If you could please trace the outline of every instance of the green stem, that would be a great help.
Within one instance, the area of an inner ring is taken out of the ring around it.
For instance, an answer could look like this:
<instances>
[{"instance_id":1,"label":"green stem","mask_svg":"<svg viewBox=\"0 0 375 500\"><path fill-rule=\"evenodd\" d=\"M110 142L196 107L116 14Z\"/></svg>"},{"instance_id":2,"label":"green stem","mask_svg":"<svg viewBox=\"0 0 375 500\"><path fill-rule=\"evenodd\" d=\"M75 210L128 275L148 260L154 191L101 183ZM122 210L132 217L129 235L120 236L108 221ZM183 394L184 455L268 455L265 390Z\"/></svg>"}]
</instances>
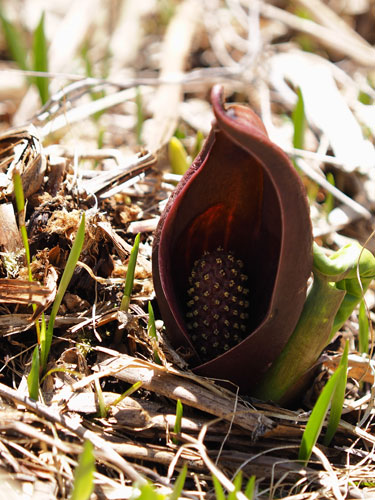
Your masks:
<instances>
[{"instance_id":1,"label":"green stem","mask_svg":"<svg viewBox=\"0 0 375 500\"><path fill-rule=\"evenodd\" d=\"M329 341L334 319L345 295L345 291L337 289L329 280L315 270L313 284L304 306L301 316L293 333L283 351L268 371L257 388L255 395L261 399L282 402L292 397L297 389L296 385L315 363L322 351Z\"/></svg>"},{"instance_id":2,"label":"green stem","mask_svg":"<svg viewBox=\"0 0 375 500\"><path fill-rule=\"evenodd\" d=\"M269 399L282 403L294 398L305 386L309 379L313 367L319 357L321 352L332 339L336 332L341 328L360 301L375 276L375 259L371 252L364 248L357 241L345 246L328 257L322 248L315 244L313 248L314 258L313 272L314 276L314 282L306 301L300 318L294 331L283 351L266 373L257 388L255 395L262 399Z\"/></svg>"}]
</instances>

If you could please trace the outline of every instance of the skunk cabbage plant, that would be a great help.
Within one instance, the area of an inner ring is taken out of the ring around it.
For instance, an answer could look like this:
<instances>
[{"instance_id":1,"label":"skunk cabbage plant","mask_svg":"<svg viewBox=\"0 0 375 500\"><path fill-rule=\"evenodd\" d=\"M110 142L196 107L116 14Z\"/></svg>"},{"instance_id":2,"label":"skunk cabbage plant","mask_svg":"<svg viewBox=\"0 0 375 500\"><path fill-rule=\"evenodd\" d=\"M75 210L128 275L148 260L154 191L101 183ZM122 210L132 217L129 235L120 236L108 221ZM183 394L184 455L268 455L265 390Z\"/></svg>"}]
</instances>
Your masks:
<instances>
[{"instance_id":1,"label":"skunk cabbage plant","mask_svg":"<svg viewBox=\"0 0 375 500\"><path fill-rule=\"evenodd\" d=\"M249 108L238 105L224 105L222 87L214 86L211 97L216 120L201 152L194 161L170 198L156 230L153 251L153 272L155 289L160 311L166 327L166 333L173 346L186 356L194 372L201 375L229 380L240 386L242 391L251 393L262 376L282 350L296 326L306 298L306 284L312 269L312 234L308 205L303 184L287 156L270 140L260 119Z\"/></svg>"}]
</instances>

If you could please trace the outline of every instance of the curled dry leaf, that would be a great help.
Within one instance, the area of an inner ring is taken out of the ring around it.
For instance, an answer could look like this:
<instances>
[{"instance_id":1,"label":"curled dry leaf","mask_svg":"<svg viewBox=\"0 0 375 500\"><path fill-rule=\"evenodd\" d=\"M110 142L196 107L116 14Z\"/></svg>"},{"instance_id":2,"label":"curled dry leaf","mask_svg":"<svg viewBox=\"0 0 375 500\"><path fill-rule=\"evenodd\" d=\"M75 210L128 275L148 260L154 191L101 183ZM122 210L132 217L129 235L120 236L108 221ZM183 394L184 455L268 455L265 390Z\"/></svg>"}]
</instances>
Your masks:
<instances>
[{"instance_id":1,"label":"curled dry leaf","mask_svg":"<svg viewBox=\"0 0 375 500\"><path fill-rule=\"evenodd\" d=\"M41 186L46 168L46 161L38 135L34 126L30 125L26 128L23 128L10 130L0 136L0 200L13 195L13 184L12 179L14 171L17 170L21 176L25 199L29 197L37 191Z\"/></svg>"}]
</instances>

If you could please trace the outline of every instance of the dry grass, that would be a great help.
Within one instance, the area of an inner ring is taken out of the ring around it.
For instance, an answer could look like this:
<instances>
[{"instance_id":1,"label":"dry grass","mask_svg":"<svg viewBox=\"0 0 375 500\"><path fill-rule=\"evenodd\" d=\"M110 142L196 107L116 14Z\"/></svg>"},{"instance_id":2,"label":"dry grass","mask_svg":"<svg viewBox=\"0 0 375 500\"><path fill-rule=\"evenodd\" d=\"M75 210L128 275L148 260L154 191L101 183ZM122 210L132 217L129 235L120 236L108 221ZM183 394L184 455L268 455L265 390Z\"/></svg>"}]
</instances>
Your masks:
<instances>
[{"instance_id":1,"label":"dry grass","mask_svg":"<svg viewBox=\"0 0 375 500\"><path fill-rule=\"evenodd\" d=\"M215 474L228 489L238 469L257 478L257 498L312 499L373 498L375 494L373 407L374 365L357 351L358 317L354 313L321 360L322 371L298 409L285 409L246 398L190 373L183 359L168 345L158 321L160 366L152 362L155 346L147 335L147 302L154 298L150 263L153 231L165 201L174 188L176 178L170 172L166 145L177 127L188 150L192 150L197 130L207 133L212 119L208 98L212 84L221 81L230 100L247 103L262 117L271 138L297 162L310 197L314 233L318 242L335 249L354 237L374 251L375 245L369 237L373 228L375 160L374 139L375 108L358 101L359 95L374 103L374 8L372 3L311 0L269 2L240 0L152 0L51 2L26 0L2 3L7 18L24 33L27 42L45 8L51 99L42 109L35 89L11 60L4 37L0 35L0 127L1 181L0 277L14 280L12 291L4 280L0 287L1 380L0 387L0 498L67 498L83 439L90 439L96 447L95 495L99 498L129 498L131 482L148 478L166 492L183 463L189 464L185 498L210 498L213 494L211 475ZM30 311L23 305L31 300L47 313L83 208L87 215L86 239L80 261L58 315L49 366L63 368L43 381L41 401L28 400L26 380L36 336ZM304 469L297 461L299 442L316 395L337 361L344 338L351 341L349 384L342 422L330 448L315 447L310 465ZM23 249L9 195L12 190L9 174L20 143L29 151L22 175L29 190L26 220L33 257L33 275L42 285L29 285L20 255ZM135 233L143 233L130 314L119 315L117 311ZM303 91L308 121L304 151L293 149L291 116L298 86ZM107 404L135 382L142 381L141 389L111 409L106 418L99 418L94 379L99 378ZM174 442L175 402L179 398L184 406L181 433ZM123 328L123 345L112 346L112 338L117 328ZM366 297L369 314L373 320L374 294L371 288ZM326 214L328 192L334 197L334 209ZM335 187L325 180L327 171L335 175ZM141 96L142 120L136 98Z\"/></svg>"}]
</instances>

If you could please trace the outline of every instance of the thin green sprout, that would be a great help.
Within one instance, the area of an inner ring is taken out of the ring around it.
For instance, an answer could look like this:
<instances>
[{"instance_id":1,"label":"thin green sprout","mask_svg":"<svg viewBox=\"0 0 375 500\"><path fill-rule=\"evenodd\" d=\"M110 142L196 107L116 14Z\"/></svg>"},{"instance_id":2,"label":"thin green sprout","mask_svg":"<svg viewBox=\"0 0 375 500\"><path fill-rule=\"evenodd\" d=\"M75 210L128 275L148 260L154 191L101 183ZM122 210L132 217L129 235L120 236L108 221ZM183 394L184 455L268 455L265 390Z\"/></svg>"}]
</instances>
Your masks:
<instances>
[{"instance_id":1,"label":"thin green sprout","mask_svg":"<svg viewBox=\"0 0 375 500\"><path fill-rule=\"evenodd\" d=\"M29 395L30 398L36 401L38 400L39 390L39 378L40 362L39 349L38 345L36 345L33 352L30 372L27 378L27 382Z\"/></svg>"},{"instance_id":2,"label":"thin green sprout","mask_svg":"<svg viewBox=\"0 0 375 500\"><path fill-rule=\"evenodd\" d=\"M136 382L116 399L110 404L105 407L108 411L112 406L116 406L123 400L135 392L141 387L142 387L143 383L142 381L137 381L139 382Z\"/></svg>"},{"instance_id":3,"label":"thin green sprout","mask_svg":"<svg viewBox=\"0 0 375 500\"><path fill-rule=\"evenodd\" d=\"M84 443L83 450L79 457L79 462L74 474L73 490L69 500L88 500L93 492L94 486L95 463L94 448L93 444L87 439Z\"/></svg>"},{"instance_id":4,"label":"thin green sprout","mask_svg":"<svg viewBox=\"0 0 375 500\"><path fill-rule=\"evenodd\" d=\"M157 333L156 329L155 318L153 308L151 303L149 300L148 307L148 314L149 316L148 320L147 331L149 336L153 341L157 343L158 341ZM154 362L161 365L162 363L157 350L158 349L154 348L153 352Z\"/></svg>"},{"instance_id":5,"label":"thin green sprout","mask_svg":"<svg viewBox=\"0 0 375 500\"><path fill-rule=\"evenodd\" d=\"M183 175L190 166L191 160L188 155L182 143L178 138L174 136L170 139L168 147L168 154L172 172L178 175Z\"/></svg>"},{"instance_id":6,"label":"thin green sprout","mask_svg":"<svg viewBox=\"0 0 375 500\"><path fill-rule=\"evenodd\" d=\"M172 493L168 496L168 500L178 500L180 499L184 484L186 479L187 471L187 466L188 465L184 464L176 480Z\"/></svg>"},{"instance_id":7,"label":"thin green sprout","mask_svg":"<svg viewBox=\"0 0 375 500\"><path fill-rule=\"evenodd\" d=\"M204 137L203 133L199 130L198 130L196 135L195 142L192 154L192 159L196 159L195 158L199 153L201 151L204 139Z\"/></svg>"},{"instance_id":8,"label":"thin green sprout","mask_svg":"<svg viewBox=\"0 0 375 500\"><path fill-rule=\"evenodd\" d=\"M41 385L45 379L54 373L66 373L77 377L82 379L84 376L83 374L75 370L68 369L63 367L59 367L57 368L53 368L47 371L43 376L40 381Z\"/></svg>"},{"instance_id":9,"label":"thin green sprout","mask_svg":"<svg viewBox=\"0 0 375 500\"><path fill-rule=\"evenodd\" d=\"M334 198L331 192L327 192L326 194L326 198L324 204L324 208L326 215L327 217L333 209L334 207ZM326 175L326 177L327 181L333 186L335 186L335 182L333 174L329 171Z\"/></svg>"},{"instance_id":10,"label":"thin green sprout","mask_svg":"<svg viewBox=\"0 0 375 500\"><path fill-rule=\"evenodd\" d=\"M96 377L94 381L95 389L97 394L99 409L99 414L100 418L106 418L107 414L107 406L106 406L102 390L100 384L100 380Z\"/></svg>"},{"instance_id":11,"label":"thin green sprout","mask_svg":"<svg viewBox=\"0 0 375 500\"><path fill-rule=\"evenodd\" d=\"M25 71L29 69L27 62L27 53L26 44L24 38L20 32L15 28L13 24L8 21L4 16L1 5L0 7L0 18L7 46L8 46L10 54L15 62L16 62L21 69Z\"/></svg>"},{"instance_id":12,"label":"thin green sprout","mask_svg":"<svg viewBox=\"0 0 375 500\"><path fill-rule=\"evenodd\" d=\"M304 142L306 126L306 123L304 107L304 102L301 90L299 87L297 90L297 102L295 107L292 113L292 118L294 127L293 144L294 148L299 149L304 149Z\"/></svg>"},{"instance_id":13,"label":"thin green sprout","mask_svg":"<svg viewBox=\"0 0 375 500\"><path fill-rule=\"evenodd\" d=\"M227 500L237 500L237 493L241 491L242 485L242 471L240 470L236 475L234 479L233 480L234 490L228 493Z\"/></svg>"},{"instance_id":14,"label":"thin green sprout","mask_svg":"<svg viewBox=\"0 0 375 500\"><path fill-rule=\"evenodd\" d=\"M41 343L41 362L43 370L45 370L52 341L54 324L61 302L71 279L82 249L85 235L85 213L83 212L78 230L68 258L57 292L51 311L47 329L44 340Z\"/></svg>"},{"instance_id":15,"label":"thin green sprout","mask_svg":"<svg viewBox=\"0 0 375 500\"><path fill-rule=\"evenodd\" d=\"M135 100L137 112L136 114L137 118L136 125L136 132L137 144L142 144L142 132L144 120L144 118L142 106L142 96L141 91L139 87L136 87L136 95Z\"/></svg>"},{"instance_id":16,"label":"thin green sprout","mask_svg":"<svg viewBox=\"0 0 375 500\"><path fill-rule=\"evenodd\" d=\"M300 446L298 459L302 461L305 466L310 459L313 448L315 445L319 436L327 413L339 380L345 375L344 366L340 365L331 377L325 386L314 406L302 437L301 445Z\"/></svg>"},{"instance_id":17,"label":"thin green sprout","mask_svg":"<svg viewBox=\"0 0 375 500\"><path fill-rule=\"evenodd\" d=\"M13 183L17 209L18 213L19 222L19 226L23 244L24 245L26 262L28 270L28 275L29 281L32 281L31 263L27 232L25 224L25 203L21 177L18 171L14 171L13 178Z\"/></svg>"},{"instance_id":18,"label":"thin green sprout","mask_svg":"<svg viewBox=\"0 0 375 500\"><path fill-rule=\"evenodd\" d=\"M176 435L180 434L181 430L181 426L183 413L183 406L180 400L181 399L178 399L176 405L176 414L174 428L174 432ZM176 437L172 439L175 444L179 443L178 442L178 438Z\"/></svg>"},{"instance_id":19,"label":"thin green sprout","mask_svg":"<svg viewBox=\"0 0 375 500\"><path fill-rule=\"evenodd\" d=\"M129 308L132 289L133 289L135 269L137 260L140 238L140 233L138 233L135 238L134 244L130 254L128 266L124 288L124 292L120 306L121 311L127 312Z\"/></svg>"},{"instance_id":20,"label":"thin green sprout","mask_svg":"<svg viewBox=\"0 0 375 500\"><path fill-rule=\"evenodd\" d=\"M255 492L255 483L256 477L257 476L253 475L248 479L244 493L246 497L250 500L253 500Z\"/></svg>"},{"instance_id":21,"label":"thin green sprout","mask_svg":"<svg viewBox=\"0 0 375 500\"><path fill-rule=\"evenodd\" d=\"M37 27L34 32L34 35L32 51L33 55L33 71L48 73L48 58L47 51L48 53L47 40L45 34L44 23L45 15L43 11ZM49 79L46 77L35 77L35 83L38 89L42 104L46 103L49 97Z\"/></svg>"},{"instance_id":22,"label":"thin green sprout","mask_svg":"<svg viewBox=\"0 0 375 500\"><path fill-rule=\"evenodd\" d=\"M367 354L369 350L369 321L367 315L366 306L363 298L360 304L358 316L359 330L358 340L359 344L359 352Z\"/></svg>"},{"instance_id":23,"label":"thin green sprout","mask_svg":"<svg viewBox=\"0 0 375 500\"><path fill-rule=\"evenodd\" d=\"M344 351L339 365L342 367L342 376L338 380L337 385L332 397L330 414L326 432L323 441L324 446L329 446L335 434L338 427L342 412L344 403L347 380L348 357L349 345L348 340L345 345Z\"/></svg>"},{"instance_id":24,"label":"thin green sprout","mask_svg":"<svg viewBox=\"0 0 375 500\"><path fill-rule=\"evenodd\" d=\"M212 478L213 483L214 485L215 495L215 499L218 500L226 500L225 494L222 486L220 482L217 477L213 475Z\"/></svg>"}]
</instances>

